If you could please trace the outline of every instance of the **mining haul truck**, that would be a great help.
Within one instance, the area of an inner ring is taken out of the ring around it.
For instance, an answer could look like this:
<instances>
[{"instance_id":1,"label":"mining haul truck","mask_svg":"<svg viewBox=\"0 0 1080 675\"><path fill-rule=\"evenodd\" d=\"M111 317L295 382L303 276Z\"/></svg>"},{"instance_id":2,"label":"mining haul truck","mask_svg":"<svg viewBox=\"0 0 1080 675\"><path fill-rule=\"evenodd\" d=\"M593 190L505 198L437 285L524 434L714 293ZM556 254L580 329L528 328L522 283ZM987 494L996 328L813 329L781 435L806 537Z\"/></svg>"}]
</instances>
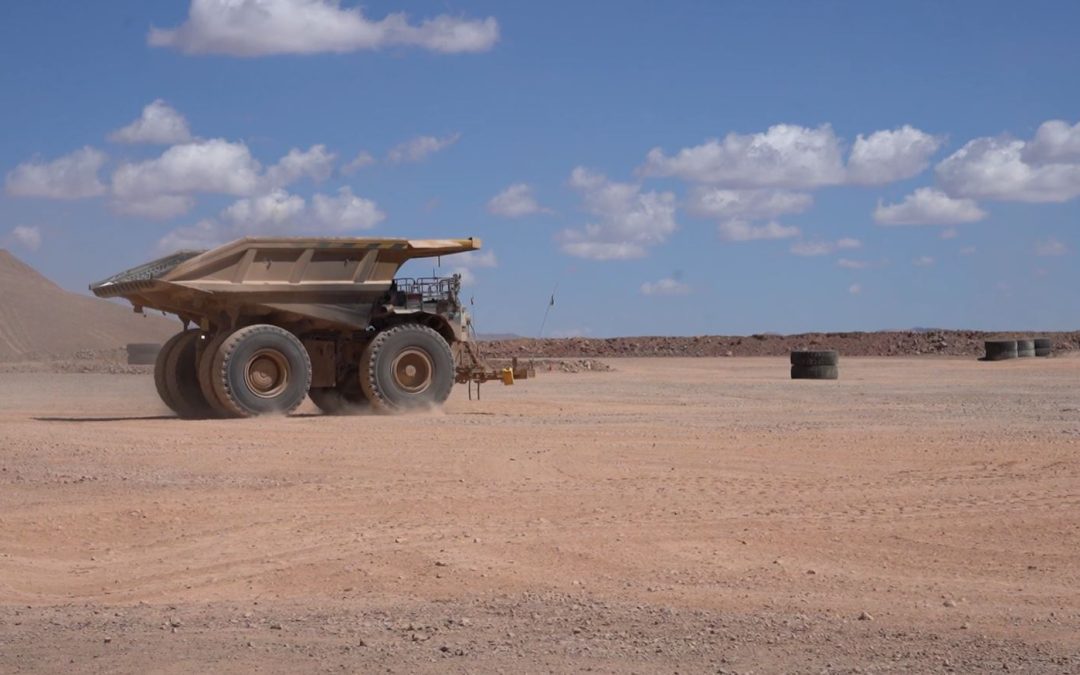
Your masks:
<instances>
[{"instance_id":1,"label":"mining haul truck","mask_svg":"<svg viewBox=\"0 0 1080 675\"><path fill-rule=\"evenodd\" d=\"M483 362L472 339L471 318L459 300L460 277L394 278L403 263L411 259L437 257L480 249L479 239L420 240L337 238L250 238L238 240L208 251L183 251L155 260L89 286L97 297L128 299L139 313L148 308L179 316L185 328L163 345L155 364L155 385L166 405L183 418L242 417L291 412L308 396L324 413L337 414L367 406L378 411L405 411L439 406L447 399L455 382L471 384L496 379L508 384L532 374L531 365L492 369Z\"/></svg>"}]
</instances>

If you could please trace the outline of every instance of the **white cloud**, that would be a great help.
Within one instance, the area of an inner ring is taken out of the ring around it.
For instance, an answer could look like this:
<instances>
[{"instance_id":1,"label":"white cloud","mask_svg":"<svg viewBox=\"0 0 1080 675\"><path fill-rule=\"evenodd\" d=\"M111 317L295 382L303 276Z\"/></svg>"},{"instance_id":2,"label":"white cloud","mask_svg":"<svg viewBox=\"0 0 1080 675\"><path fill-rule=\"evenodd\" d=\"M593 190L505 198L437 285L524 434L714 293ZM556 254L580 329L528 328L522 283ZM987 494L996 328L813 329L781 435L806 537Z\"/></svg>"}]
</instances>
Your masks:
<instances>
[{"instance_id":1,"label":"white cloud","mask_svg":"<svg viewBox=\"0 0 1080 675\"><path fill-rule=\"evenodd\" d=\"M510 218L516 218L541 213L547 213L551 211L542 207L538 204L529 185L522 183L518 183L510 186L492 198L487 204L487 210L493 214Z\"/></svg>"},{"instance_id":2,"label":"white cloud","mask_svg":"<svg viewBox=\"0 0 1080 675\"><path fill-rule=\"evenodd\" d=\"M987 215L972 199L962 198L953 198L934 188L920 187L898 204L884 204L879 201L874 213L874 218L877 223L884 225L949 225L973 222L983 219Z\"/></svg>"},{"instance_id":3,"label":"white cloud","mask_svg":"<svg viewBox=\"0 0 1080 675\"><path fill-rule=\"evenodd\" d=\"M940 234L940 238L944 240L949 240L957 238L959 236L959 232L956 228L950 227L942 230Z\"/></svg>"},{"instance_id":4,"label":"white cloud","mask_svg":"<svg viewBox=\"0 0 1080 675\"><path fill-rule=\"evenodd\" d=\"M1036 255L1043 256L1061 256L1069 253L1069 249L1066 244L1052 237L1047 238L1036 241L1034 248Z\"/></svg>"},{"instance_id":5,"label":"white cloud","mask_svg":"<svg viewBox=\"0 0 1080 675\"><path fill-rule=\"evenodd\" d=\"M335 197L319 194L312 196L311 212L316 223L334 232L371 229L386 218L385 213L381 211L373 200L355 196L349 187L341 187Z\"/></svg>"},{"instance_id":6,"label":"white cloud","mask_svg":"<svg viewBox=\"0 0 1080 675\"><path fill-rule=\"evenodd\" d=\"M1042 123L1031 142L1026 144L1022 154L1023 161L1033 165L1037 165L1058 162L1068 162L1073 163L1080 162L1080 123L1072 125L1060 120L1053 120Z\"/></svg>"},{"instance_id":7,"label":"white cloud","mask_svg":"<svg viewBox=\"0 0 1080 675\"><path fill-rule=\"evenodd\" d=\"M384 19L375 21L365 17L360 8L342 8L339 0L192 0L187 20L177 28L167 30L152 28L148 36L150 46L175 48L187 54L222 54L245 57L284 54L342 53L400 46L417 47L443 53L480 52L490 50L499 38L499 24L492 16L478 21L442 15L412 25L403 13L388 14Z\"/></svg>"},{"instance_id":8,"label":"white cloud","mask_svg":"<svg viewBox=\"0 0 1080 675\"><path fill-rule=\"evenodd\" d=\"M914 259L912 262L913 265L917 267L929 267L935 264L935 259L932 257L924 255Z\"/></svg>"},{"instance_id":9,"label":"white cloud","mask_svg":"<svg viewBox=\"0 0 1080 675\"><path fill-rule=\"evenodd\" d=\"M170 146L158 158L119 166L112 176L113 210L118 213L148 218L166 219L188 212L195 202L189 195L197 193L227 194L237 196L267 195L306 176L317 182L327 178L332 173L335 156L322 145L315 145L307 150L292 149L276 163L264 171L261 164L253 157L245 144L210 138Z\"/></svg>"},{"instance_id":10,"label":"white cloud","mask_svg":"<svg viewBox=\"0 0 1080 675\"><path fill-rule=\"evenodd\" d=\"M837 261L837 266L846 269L858 270L870 268L872 264L866 261L843 258L839 258Z\"/></svg>"},{"instance_id":11,"label":"white cloud","mask_svg":"<svg viewBox=\"0 0 1080 675\"><path fill-rule=\"evenodd\" d=\"M746 221L736 219L723 222L718 225L718 232L724 240L739 242L761 240L775 240L791 238L799 236L801 232L799 228L794 226L785 226L773 221L768 222L762 225L754 225Z\"/></svg>"},{"instance_id":12,"label":"white cloud","mask_svg":"<svg viewBox=\"0 0 1080 675\"><path fill-rule=\"evenodd\" d=\"M848 290L849 294L853 295L857 295L861 294L862 290L862 285L858 283L854 283L849 286Z\"/></svg>"},{"instance_id":13,"label":"white cloud","mask_svg":"<svg viewBox=\"0 0 1080 675\"><path fill-rule=\"evenodd\" d=\"M31 197L51 199L77 199L99 196L105 192L105 186L98 180L98 172L107 159L105 153L88 146L52 161L45 161L36 159L20 164L6 174L5 187L7 194L17 197Z\"/></svg>"},{"instance_id":14,"label":"white cloud","mask_svg":"<svg viewBox=\"0 0 1080 675\"><path fill-rule=\"evenodd\" d=\"M1071 134L1063 135L1043 131L1043 136L1029 146L1025 141L1004 137L983 137L971 141L936 166L937 180L947 193L953 196L1006 201L1041 202L1064 202L1080 196L1080 161L1068 161L1073 155ZM1046 158L1054 158L1055 162L1047 163Z\"/></svg>"},{"instance_id":15,"label":"white cloud","mask_svg":"<svg viewBox=\"0 0 1080 675\"><path fill-rule=\"evenodd\" d=\"M877 131L866 137L858 135L848 159L848 183L869 185L884 184L912 177L926 169L932 156L942 145L943 139L906 125L898 129Z\"/></svg>"},{"instance_id":16,"label":"white cloud","mask_svg":"<svg viewBox=\"0 0 1080 675\"><path fill-rule=\"evenodd\" d=\"M455 144L461 137L460 132L440 138L432 136L419 136L397 145L388 152L387 160L393 163L408 163L421 162L431 155Z\"/></svg>"},{"instance_id":17,"label":"white cloud","mask_svg":"<svg viewBox=\"0 0 1080 675\"><path fill-rule=\"evenodd\" d=\"M175 145L167 149L160 157L142 162L121 165L112 175L113 194L121 200L141 200L155 195L201 192L236 195L240 196L255 193L259 187L261 166L251 155L246 145L217 139Z\"/></svg>"},{"instance_id":18,"label":"white cloud","mask_svg":"<svg viewBox=\"0 0 1080 675\"><path fill-rule=\"evenodd\" d=\"M640 171L646 176L674 176L694 182L721 184L730 187L752 188L767 187L806 189L842 183L845 177L840 141L828 124L812 129L795 125L780 124L770 127L766 132L746 135L729 132L722 140L713 138L698 146L683 149L670 158L659 148L652 149Z\"/></svg>"},{"instance_id":19,"label":"white cloud","mask_svg":"<svg viewBox=\"0 0 1080 675\"><path fill-rule=\"evenodd\" d=\"M977 250L976 246L971 245L963 247L959 250L960 255L965 256L969 256L975 254Z\"/></svg>"},{"instance_id":20,"label":"white cloud","mask_svg":"<svg viewBox=\"0 0 1080 675\"><path fill-rule=\"evenodd\" d=\"M640 289L642 294L649 296L670 296L685 295L691 292L690 286L676 279L670 278L664 278L654 282L647 282L642 284Z\"/></svg>"},{"instance_id":21,"label":"white cloud","mask_svg":"<svg viewBox=\"0 0 1080 675\"><path fill-rule=\"evenodd\" d=\"M274 165L266 169L265 182L269 187L276 188L290 184L304 177L308 177L317 182L325 180L331 175L336 155L327 151L325 145L317 144L305 151L293 148Z\"/></svg>"},{"instance_id":22,"label":"white cloud","mask_svg":"<svg viewBox=\"0 0 1080 675\"><path fill-rule=\"evenodd\" d=\"M793 254L801 256L819 256L831 254L839 250L854 249L861 247L861 242L853 238L843 238L834 242L824 241L802 241L794 243L790 249Z\"/></svg>"},{"instance_id":23,"label":"white cloud","mask_svg":"<svg viewBox=\"0 0 1080 675\"><path fill-rule=\"evenodd\" d=\"M370 229L386 218L373 200L358 197L347 187L341 187L336 195L315 194L309 203L303 197L278 189L267 193L241 199L222 210L216 218L208 218L170 232L158 244L163 251L184 248L207 248L238 237L256 234L260 235L322 233L340 234L347 232Z\"/></svg>"},{"instance_id":24,"label":"white cloud","mask_svg":"<svg viewBox=\"0 0 1080 675\"><path fill-rule=\"evenodd\" d=\"M342 167L342 173L347 174L352 174L359 170L375 164L377 161L373 155L366 151L360 151L355 158Z\"/></svg>"},{"instance_id":25,"label":"white cloud","mask_svg":"<svg viewBox=\"0 0 1080 675\"><path fill-rule=\"evenodd\" d=\"M113 211L119 214L155 220L166 220L187 213L195 204L194 198L186 195L151 195L144 198L114 199L110 204Z\"/></svg>"},{"instance_id":26,"label":"white cloud","mask_svg":"<svg viewBox=\"0 0 1080 675\"><path fill-rule=\"evenodd\" d=\"M688 210L695 215L720 219L740 218L745 219L767 219L786 214L802 213L812 206L813 198L810 194L780 190L751 189L735 190L707 187L695 187L689 191L687 206Z\"/></svg>"},{"instance_id":27,"label":"white cloud","mask_svg":"<svg viewBox=\"0 0 1080 675\"><path fill-rule=\"evenodd\" d=\"M645 255L648 247L663 243L678 227L675 218L676 206L674 193L668 192L641 192L641 185L613 182L603 175L578 166L571 172L570 185L583 196L585 211L598 219L579 230L564 230L559 236L563 251L569 255L600 260L637 258Z\"/></svg>"},{"instance_id":28,"label":"white cloud","mask_svg":"<svg viewBox=\"0 0 1080 675\"><path fill-rule=\"evenodd\" d=\"M29 250L34 251L41 247L42 239L42 234L39 226L30 226L18 225L11 232L11 237L19 244Z\"/></svg>"},{"instance_id":29,"label":"white cloud","mask_svg":"<svg viewBox=\"0 0 1080 675\"><path fill-rule=\"evenodd\" d=\"M115 142L128 143L145 143L169 145L188 141L192 138L186 118L161 99L158 99L144 107L139 118L128 125L109 134L108 139Z\"/></svg>"}]
</instances>

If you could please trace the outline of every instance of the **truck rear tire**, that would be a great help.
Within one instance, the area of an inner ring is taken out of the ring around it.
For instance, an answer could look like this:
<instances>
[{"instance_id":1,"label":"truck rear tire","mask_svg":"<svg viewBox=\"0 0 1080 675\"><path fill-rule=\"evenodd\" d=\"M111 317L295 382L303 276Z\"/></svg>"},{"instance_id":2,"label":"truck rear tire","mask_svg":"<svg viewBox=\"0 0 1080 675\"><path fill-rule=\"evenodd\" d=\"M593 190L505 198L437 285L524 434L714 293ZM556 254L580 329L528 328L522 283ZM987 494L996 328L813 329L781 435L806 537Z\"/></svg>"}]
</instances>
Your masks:
<instances>
[{"instance_id":1,"label":"truck rear tire","mask_svg":"<svg viewBox=\"0 0 1080 675\"><path fill-rule=\"evenodd\" d=\"M214 355L210 380L221 404L235 416L246 417L277 413L289 414L304 401L310 387L312 372L309 354L301 341L288 330L269 324L256 324L239 329L228 336Z\"/></svg>"},{"instance_id":2,"label":"truck rear tire","mask_svg":"<svg viewBox=\"0 0 1080 675\"><path fill-rule=\"evenodd\" d=\"M198 360L198 376L200 388L205 398L214 412L213 417L220 418L236 417L237 415L220 400L214 387L212 378L214 357L223 343L231 334L227 331L221 331L206 340Z\"/></svg>"},{"instance_id":3,"label":"truck rear tire","mask_svg":"<svg viewBox=\"0 0 1080 675\"><path fill-rule=\"evenodd\" d=\"M380 411L403 411L429 408L440 405L448 398L455 379L454 359L449 345L439 333L429 327L417 324L401 324L378 333L365 347L360 363L360 382L362 390L374 408Z\"/></svg>"},{"instance_id":4,"label":"truck rear tire","mask_svg":"<svg viewBox=\"0 0 1080 675\"><path fill-rule=\"evenodd\" d=\"M166 385L167 361L170 352L180 339L184 336L185 332L181 332L174 335L164 343L155 360L154 377L155 386L158 394L163 403L173 412L177 412L176 404L169 392Z\"/></svg>"},{"instance_id":5,"label":"truck rear tire","mask_svg":"<svg viewBox=\"0 0 1080 675\"><path fill-rule=\"evenodd\" d=\"M190 419L206 418L212 416L213 410L203 395L199 385L197 370L197 357L198 343L201 337L201 331L197 329L189 329L181 334L166 356L165 369L165 385L171 399L175 405L174 409L181 418Z\"/></svg>"}]
</instances>

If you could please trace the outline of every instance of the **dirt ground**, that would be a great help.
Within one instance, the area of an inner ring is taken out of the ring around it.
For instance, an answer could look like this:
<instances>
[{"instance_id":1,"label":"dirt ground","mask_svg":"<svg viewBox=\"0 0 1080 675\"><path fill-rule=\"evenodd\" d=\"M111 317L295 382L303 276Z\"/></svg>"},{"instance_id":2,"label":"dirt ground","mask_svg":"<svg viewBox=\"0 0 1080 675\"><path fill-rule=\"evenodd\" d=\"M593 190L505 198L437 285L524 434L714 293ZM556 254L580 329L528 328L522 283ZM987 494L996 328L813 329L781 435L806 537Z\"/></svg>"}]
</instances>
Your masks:
<instances>
[{"instance_id":1,"label":"dirt ground","mask_svg":"<svg viewBox=\"0 0 1080 675\"><path fill-rule=\"evenodd\" d=\"M323 417L309 403L291 418L186 422L166 416L148 375L9 373L0 376L0 672L479 672L1080 672L1080 357L982 363L969 359L843 359L840 381L789 381L784 358L610 360L613 372L544 375L510 388L487 385L478 403L459 387L444 412L408 417Z\"/></svg>"}]
</instances>

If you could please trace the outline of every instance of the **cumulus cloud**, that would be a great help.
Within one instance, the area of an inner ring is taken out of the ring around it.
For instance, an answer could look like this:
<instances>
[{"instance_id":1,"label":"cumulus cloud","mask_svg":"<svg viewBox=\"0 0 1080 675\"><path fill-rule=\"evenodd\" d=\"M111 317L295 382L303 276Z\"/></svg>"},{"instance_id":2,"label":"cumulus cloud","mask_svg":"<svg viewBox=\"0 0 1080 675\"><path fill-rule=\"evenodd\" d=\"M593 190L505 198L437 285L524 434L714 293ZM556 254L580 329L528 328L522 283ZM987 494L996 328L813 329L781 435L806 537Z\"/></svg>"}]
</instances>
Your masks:
<instances>
[{"instance_id":1,"label":"cumulus cloud","mask_svg":"<svg viewBox=\"0 0 1080 675\"><path fill-rule=\"evenodd\" d=\"M877 223L884 225L951 225L978 221L986 217L987 213L978 207L974 200L967 198L954 198L937 189L923 187L917 189L899 204L884 204L879 201L874 213L874 218Z\"/></svg>"},{"instance_id":2,"label":"cumulus cloud","mask_svg":"<svg viewBox=\"0 0 1080 675\"><path fill-rule=\"evenodd\" d=\"M605 176L579 166L571 172L570 185L582 195L585 211L597 218L579 230L564 230L559 236L563 251L569 255L599 260L639 258L645 255L648 247L663 243L678 227L675 219L676 201L673 192L642 192L641 185L613 182Z\"/></svg>"},{"instance_id":3,"label":"cumulus cloud","mask_svg":"<svg viewBox=\"0 0 1080 675\"><path fill-rule=\"evenodd\" d=\"M534 197L532 188L528 185L523 183L518 183L510 186L492 198L487 204L487 210L495 215L511 218L515 218L542 213L547 213L551 211L540 206Z\"/></svg>"},{"instance_id":4,"label":"cumulus cloud","mask_svg":"<svg viewBox=\"0 0 1080 675\"><path fill-rule=\"evenodd\" d=\"M779 124L762 133L748 134L729 133L722 139L713 138L698 146L683 149L672 156L667 156L660 147L650 150L640 172L647 176L673 176L695 182L719 184L737 188L756 188L767 187L797 189L807 189L842 183L845 177L840 141L828 124L813 129L795 125Z\"/></svg>"},{"instance_id":5,"label":"cumulus cloud","mask_svg":"<svg viewBox=\"0 0 1080 675\"><path fill-rule=\"evenodd\" d=\"M143 143L169 145L188 141L192 138L187 121L181 114L160 98L144 107L139 118L128 125L109 134L108 139L113 142L128 143Z\"/></svg>"},{"instance_id":6,"label":"cumulus cloud","mask_svg":"<svg viewBox=\"0 0 1080 675\"><path fill-rule=\"evenodd\" d=\"M112 175L112 207L115 212L147 218L167 219L185 213L193 206L194 200L189 196L198 193L224 194L236 196L266 195L305 177L317 182L326 179L332 173L335 156L322 145L316 145L306 150L294 149L264 171L261 163L254 158L245 144L231 142L224 139L211 139L173 145L155 159L121 165Z\"/></svg>"},{"instance_id":7,"label":"cumulus cloud","mask_svg":"<svg viewBox=\"0 0 1080 675\"><path fill-rule=\"evenodd\" d=\"M690 286L674 278L663 278L655 282L647 282L642 284L640 288L642 294L649 296L672 296L685 295L691 292Z\"/></svg>"},{"instance_id":8,"label":"cumulus cloud","mask_svg":"<svg viewBox=\"0 0 1080 675\"><path fill-rule=\"evenodd\" d=\"M752 189L737 190L707 187L695 187L688 192L687 209L695 215L720 219L765 219L787 214L803 213L814 203L810 194L780 190Z\"/></svg>"},{"instance_id":9,"label":"cumulus cloud","mask_svg":"<svg viewBox=\"0 0 1080 675\"><path fill-rule=\"evenodd\" d=\"M940 238L944 240L949 240L957 238L959 236L959 232L956 228L950 227L942 230L940 234Z\"/></svg>"},{"instance_id":10,"label":"cumulus cloud","mask_svg":"<svg viewBox=\"0 0 1080 675\"><path fill-rule=\"evenodd\" d=\"M402 13L393 13L380 20L367 19L359 7L342 9L340 0L192 0L187 19L179 27L171 29L152 28L148 36L150 46L174 48L188 54L222 54L241 57L252 57L279 54L343 53L392 47L416 47L442 53L482 52L490 50L499 38L499 23L492 17L476 20L440 15L414 24Z\"/></svg>"},{"instance_id":11,"label":"cumulus cloud","mask_svg":"<svg viewBox=\"0 0 1080 675\"><path fill-rule=\"evenodd\" d=\"M6 174L5 187L7 194L16 197L30 197L52 199L77 199L99 196L105 192L105 186L99 181L98 172L107 159L105 153L88 146L70 154L51 161L36 159L20 164Z\"/></svg>"},{"instance_id":12,"label":"cumulus cloud","mask_svg":"<svg viewBox=\"0 0 1080 675\"><path fill-rule=\"evenodd\" d=\"M927 267L931 266L935 264L935 259L932 257L923 255L912 260L912 264L917 267Z\"/></svg>"},{"instance_id":13,"label":"cumulus cloud","mask_svg":"<svg viewBox=\"0 0 1080 675\"><path fill-rule=\"evenodd\" d=\"M265 184L273 188L282 187L305 177L310 178L318 183L325 180L331 175L336 155L327 151L324 145L318 143L304 152L296 148L292 149L274 165L266 169Z\"/></svg>"},{"instance_id":14,"label":"cumulus cloud","mask_svg":"<svg viewBox=\"0 0 1080 675\"><path fill-rule=\"evenodd\" d=\"M1037 256L1060 256L1068 254L1069 250L1066 244L1052 237L1047 238L1036 241L1034 249Z\"/></svg>"},{"instance_id":15,"label":"cumulus cloud","mask_svg":"<svg viewBox=\"0 0 1080 675\"><path fill-rule=\"evenodd\" d=\"M849 286L848 290L849 294L854 295L859 295L862 290L862 285L858 283L854 283Z\"/></svg>"},{"instance_id":16,"label":"cumulus cloud","mask_svg":"<svg viewBox=\"0 0 1080 675\"><path fill-rule=\"evenodd\" d=\"M329 233L335 234L370 229L386 218L374 201L356 196L349 187L341 187L335 195L315 194L310 201L281 189L238 200L221 211L217 217L203 219L192 225L179 228L167 234L158 244L162 250L211 247L242 236L253 235Z\"/></svg>"},{"instance_id":17,"label":"cumulus cloud","mask_svg":"<svg viewBox=\"0 0 1080 675\"><path fill-rule=\"evenodd\" d=\"M462 286L474 286L477 282L477 277L474 270L478 268L490 268L498 266L495 251L489 249L482 251L472 251L454 255L451 260L456 264L452 269L452 273L460 275Z\"/></svg>"},{"instance_id":18,"label":"cumulus cloud","mask_svg":"<svg viewBox=\"0 0 1080 675\"><path fill-rule=\"evenodd\" d=\"M1059 162L1073 163L1080 162L1080 123L1072 125L1060 120L1052 120L1042 123L1031 142L1026 144L1022 153L1023 162L1033 165L1038 165Z\"/></svg>"},{"instance_id":19,"label":"cumulus cloud","mask_svg":"<svg viewBox=\"0 0 1080 675\"><path fill-rule=\"evenodd\" d=\"M763 240L775 240L792 238L799 236L801 232L799 228L794 226L784 226L774 221L770 221L764 224L756 225L743 220L734 219L718 224L718 234L725 240L736 242Z\"/></svg>"},{"instance_id":20,"label":"cumulus cloud","mask_svg":"<svg viewBox=\"0 0 1080 675\"><path fill-rule=\"evenodd\" d=\"M387 160L392 163L413 163L423 161L433 154L454 145L461 137L460 132L440 138L432 136L419 136L397 145L388 152Z\"/></svg>"},{"instance_id":21,"label":"cumulus cloud","mask_svg":"<svg viewBox=\"0 0 1080 675\"><path fill-rule=\"evenodd\" d=\"M827 255L840 250L846 250L860 248L862 244L859 240L852 238L842 238L835 241L802 241L794 243L790 249L792 253L796 255L809 257Z\"/></svg>"},{"instance_id":22,"label":"cumulus cloud","mask_svg":"<svg viewBox=\"0 0 1080 675\"><path fill-rule=\"evenodd\" d=\"M39 226L32 226L18 225L11 232L11 237L16 243L29 250L34 251L41 247L42 239L42 234Z\"/></svg>"},{"instance_id":23,"label":"cumulus cloud","mask_svg":"<svg viewBox=\"0 0 1080 675\"><path fill-rule=\"evenodd\" d=\"M373 155L366 151L360 151L355 158L343 166L341 170L345 174L351 174L357 171L372 165L377 161Z\"/></svg>"},{"instance_id":24,"label":"cumulus cloud","mask_svg":"<svg viewBox=\"0 0 1080 675\"><path fill-rule=\"evenodd\" d=\"M909 178L920 173L929 166L930 158L942 145L943 139L906 125L898 129L877 131L866 137L858 135L848 159L848 183L870 185L885 184Z\"/></svg>"},{"instance_id":25,"label":"cumulus cloud","mask_svg":"<svg viewBox=\"0 0 1080 675\"><path fill-rule=\"evenodd\" d=\"M122 165L113 173L112 186L114 195L123 200L137 200L164 194L179 194L199 192L238 195L248 195L256 192L260 184L261 165L252 156L246 145L221 139L213 139L175 145L166 150L156 159Z\"/></svg>"},{"instance_id":26,"label":"cumulus cloud","mask_svg":"<svg viewBox=\"0 0 1080 675\"><path fill-rule=\"evenodd\" d=\"M960 255L964 256L968 256L973 255L977 252L977 248L972 245L967 246L963 247L959 250Z\"/></svg>"},{"instance_id":27,"label":"cumulus cloud","mask_svg":"<svg viewBox=\"0 0 1080 675\"><path fill-rule=\"evenodd\" d=\"M1076 155L1075 127L1068 127L1062 123L1047 122L1041 126L1035 140L1030 143L1008 137L985 137L972 140L937 165L935 169L938 183L952 196L1005 201L1040 202L1064 202L1080 196L1080 159Z\"/></svg>"}]
</instances>

